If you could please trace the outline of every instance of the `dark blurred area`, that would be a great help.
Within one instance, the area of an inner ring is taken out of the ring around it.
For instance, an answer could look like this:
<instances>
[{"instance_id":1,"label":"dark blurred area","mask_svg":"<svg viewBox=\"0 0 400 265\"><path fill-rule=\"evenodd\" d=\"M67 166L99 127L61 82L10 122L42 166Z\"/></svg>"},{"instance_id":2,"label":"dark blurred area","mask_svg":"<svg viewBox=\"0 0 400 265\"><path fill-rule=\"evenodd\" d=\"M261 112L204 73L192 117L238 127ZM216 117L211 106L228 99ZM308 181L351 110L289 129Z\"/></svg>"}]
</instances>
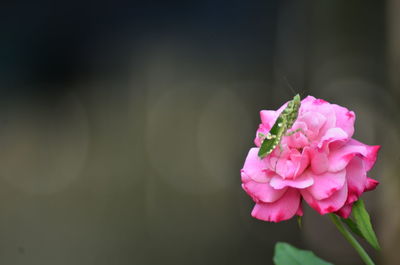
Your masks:
<instances>
[{"instance_id":1,"label":"dark blurred area","mask_svg":"<svg viewBox=\"0 0 400 265\"><path fill-rule=\"evenodd\" d=\"M369 145L383 145L376 167L369 175L382 182L377 191L367 194L365 198L383 248L382 252L374 257L381 264L400 264L400 253L396 250L400 242L400 182L399 169L400 38L400 4L395 0L385 1L213 1L165 1L85 2L58 1L21 3L11 2L0 5L0 264L97 264L272 264L274 242L283 241L312 250L321 257L336 264L362 264L360 259L325 216L320 216L305 206L304 228L300 230L295 219L277 224L262 222L251 218L252 201L241 188L239 171L253 142L261 109L276 109L298 92L304 97L309 94L352 109L357 115L355 138Z\"/></svg>"}]
</instances>

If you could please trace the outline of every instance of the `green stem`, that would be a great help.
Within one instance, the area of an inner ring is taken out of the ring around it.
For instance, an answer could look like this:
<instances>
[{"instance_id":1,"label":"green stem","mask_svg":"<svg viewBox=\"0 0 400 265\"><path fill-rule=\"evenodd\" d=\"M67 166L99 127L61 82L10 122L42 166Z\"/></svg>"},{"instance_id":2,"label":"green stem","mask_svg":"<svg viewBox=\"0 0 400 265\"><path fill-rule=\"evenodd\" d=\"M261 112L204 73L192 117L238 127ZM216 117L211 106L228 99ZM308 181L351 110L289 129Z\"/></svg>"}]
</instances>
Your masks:
<instances>
[{"instance_id":1,"label":"green stem","mask_svg":"<svg viewBox=\"0 0 400 265\"><path fill-rule=\"evenodd\" d=\"M353 236L343 225L343 224L339 218L334 214L329 214L332 221L340 232L345 238L353 247L358 253L366 265L375 265L371 258L370 258L366 252Z\"/></svg>"}]
</instances>

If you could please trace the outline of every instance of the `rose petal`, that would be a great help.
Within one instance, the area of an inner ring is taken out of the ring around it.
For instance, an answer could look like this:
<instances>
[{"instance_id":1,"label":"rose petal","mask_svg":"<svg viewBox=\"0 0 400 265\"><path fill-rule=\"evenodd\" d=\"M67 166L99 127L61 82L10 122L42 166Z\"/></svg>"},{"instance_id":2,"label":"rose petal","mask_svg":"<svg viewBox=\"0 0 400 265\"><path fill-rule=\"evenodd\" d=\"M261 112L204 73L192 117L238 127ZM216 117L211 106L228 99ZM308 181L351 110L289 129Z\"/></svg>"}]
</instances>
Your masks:
<instances>
[{"instance_id":1,"label":"rose petal","mask_svg":"<svg viewBox=\"0 0 400 265\"><path fill-rule=\"evenodd\" d=\"M282 189L278 190L273 188L267 183L260 183L252 181L242 184L242 188L252 197L255 202L259 202L259 201L269 203L274 202L280 198L281 198L284 193L285 193L286 189Z\"/></svg>"},{"instance_id":2,"label":"rose petal","mask_svg":"<svg viewBox=\"0 0 400 265\"><path fill-rule=\"evenodd\" d=\"M308 147L305 147L301 153L296 149L289 149L284 143L282 146L282 151L280 150L275 151L269 156L266 159L268 165L270 170L274 171L283 178L289 178L291 179L296 177L301 174L308 165L309 161Z\"/></svg>"},{"instance_id":3,"label":"rose petal","mask_svg":"<svg viewBox=\"0 0 400 265\"><path fill-rule=\"evenodd\" d=\"M338 105L334 104L332 104L332 106L336 114L336 127L338 127L344 130L350 138L351 138L354 132L354 125L355 119L356 117L354 112L353 111L349 111L348 109Z\"/></svg>"},{"instance_id":4,"label":"rose petal","mask_svg":"<svg viewBox=\"0 0 400 265\"><path fill-rule=\"evenodd\" d=\"M349 140L349 136L347 134L343 129L339 128L331 128L329 129L328 129L321 139L318 144L318 148L322 148L324 149L328 147L331 143L337 142L341 142L343 143Z\"/></svg>"},{"instance_id":5,"label":"rose petal","mask_svg":"<svg viewBox=\"0 0 400 265\"><path fill-rule=\"evenodd\" d=\"M351 160L356 155L366 155L367 153L367 149L363 146L350 144L351 140L345 145L335 150L331 150L328 156L329 163L329 167L328 170L332 172L336 172L341 170L344 169Z\"/></svg>"},{"instance_id":6,"label":"rose petal","mask_svg":"<svg viewBox=\"0 0 400 265\"><path fill-rule=\"evenodd\" d=\"M260 115L261 121L264 126L268 128L268 130L270 129L275 122L279 114L275 111L269 110L262 110L261 112L260 110Z\"/></svg>"},{"instance_id":7,"label":"rose petal","mask_svg":"<svg viewBox=\"0 0 400 265\"><path fill-rule=\"evenodd\" d=\"M302 174L309 164L310 159L309 150L310 149L309 147L305 147L300 155L292 156L291 158L297 165L294 175L294 177L296 177Z\"/></svg>"},{"instance_id":8,"label":"rose petal","mask_svg":"<svg viewBox=\"0 0 400 265\"><path fill-rule=\"evenodd\" d=\"M303 216L303 211L301 203L301 201L298 209L296 213L296 215L301 216Z\"/></svg>"},{"instance_id":9,"label":"rose petal","mask_svg":"<svg viewBox=\"0 0 400 265\"><path fill-rule=\"evenodd\" d=\"M306 115L307 112L317 112L324 116L326 119L326 121L320 129L319 131L321 138L329 128L331 128L335 127L336 123L336 114L331 104L325 101L320 99L316 99L311 96L309 96L302 100L300 109L302 114L302 115Z\"/></svg>"},{"instance_id":10,"label":"rose petal","mask_svg":"<svg viewBox=\"0 0 400 265\"><path fill-rule=\"evenodd\" d=\"M346 175L346 169L338 172L327 172L323 174L318 175L314 175L313 173L308 170L306 173L312 176L314 180L314 184L307 189L311 196L317 200L322 200L327 198L333 195L337 191L343 188L345 183Z\"/></svg>"},{"instance_id":11,"label":"rose petal","mask_svg":"<svg viewBox=\"0 0 400 265\"><path fill-rule=\"evenodd\" d=\"M293 162L289 160L292 153L297 150L290 149L284 141L281 141L279 148L278 147L268 156L265 159L269 169L276 172L282 176L285 177L293 176L294 172L294 170L292 167ZM291 172L288 171L293 171Z\"/></svg>"},{"instance_id":12,"label":"rose petal","mask_svg":"<svg viewBox=\"0 0 400 265\"><path fill-rule=\"evenodd\" d=\"M336 213L337 214L343 218L348 218L350 216L352 209L353 204L347 204L347 202L344 206L334 213Z\"/></svg>"},{"instance_id":13,"label":"rose petal","mask_svg":"<svg viewBox=\"0 0 400 265\"><path fill-rule=\"evenodd\" d=\"M326 120L326 118L321 114L317 112L314 112L310 111L305 113L298 118L298 120L304 122L306 125L307 123L307 129L313 132L313 135L319 135L320 128L325 124Z\"/></svg>"},{"instance_id":14,"label":"rose petal","mask_svg":"<svg viewBox=\"0 0 400 265\"><path fill-rule=\"evenodd\" d=\"M324 214L333 212L337 211L341 208L342 208L344 204L346 201L347 195L348 193L347 184L345 183L342 188L330 196L330 197L323 200L316 200L310 192L306 189L301 190L301 193L303 197L310 206L314 209L321 214Z\"/></svg>"},{"instance_id":15,"label":"rose petal","mask_svg":"<svg viewBox=\"0 0 400 265\"><path fill-rule=\"evenodd\" d=\"M251 180L258 182L264 183L268 182L269 179L266 174L264 170L265 169L267 168L265 161L259 158L258 155L259 148L251 148L248 154L246 159L242 170L241 171L242 182L247 182Z\"/></svg>"},{"instance_id":16,"label":"rose petal","mask_svg":"<svg viewBox=\"0 0 400 265\"><path fill-rule=\"evenodd\" d=\"M288 159L293 152L293 149L290 149L286 142L284 138L283 137L280 143L267 158L269 158L268 157L272 159L270 162L270 168L276 169L275 168L275 164L276 160L272 161L273 159L271 158Z\"/></svg>"},{"instance_id":17,"label":"rose petal","mask_svg":"<svg viewBox=\"0 0 400 265\"><path fill-rule=\"evenodd\" d=\"M379 182L373 179L369 178L367 178L367 181L365 187L365 191L370 191L375 189L379 183Z\"/></svg>"},{"instance_id":18,"label":"rose petal","mask_svg":"<svg viewBox=\"0 0 400 265\"><path fill-rule=\"evenodd\" d=\"M363 160L359 157L355 156L349 163L346 168L346 177L348 185L348 196L347 203L351 203L355 202L364 191L365 190L366 178L367 178Z\"/></svg>"},{"instance_id":19,"label":"rose petal","mask_svg":"<svg viewBox=\"0 0 400 265\"><path fill-rule=\"evenodd\" d=\"M271 158L271 163L274 164L274 171L282 178L291 178L293 177L295 172L295 168L294 164L291 160L280 158Z\"/></svg>"},{"instance_id":20,"label":"rose petal","mask_svg":"<svg viewBox=\"0 0 400 265\"><path fill-rule=\"evenodd\" d=\"M311 168L314 174L321 174L325 172L326 172L329 167L329 162L326 153L318 150L315 150L311 151Z\"/></svg>"},{"instance_id":21,"label":"rose petal","mask_svg":"<svg viewBox=\"0 0 400 265\"><path fill-rule=\"evenodd\" d=\"M368 171L374 166L374 165L376 161L378 153L381 147L381 146L378 145L372 146L367 145L367 155L365 160L366 164L365 164L367 172Z\"/></svg>"},{"instance_id":22,"label":"rose petal","mask_svg":"<svg viewBox=\"0 0 400 265\"><path fill-rule=\"evenodd\" d=\"M315 97L308 95L308 96L304 98L301 102L301 104L304 108L304 106L312 104L316 99Z\"/></svg>"},{"instance_id":23,"label":"rose petal","mask_svg":"<svg viewBox=\"0 0 400 265\"><path fill-rule=\"evenodd\" d=\"M292 135L284 137L285 139L286 137L289 146L295 148L302 148L310 144L310 140L308 137L307 133L309 133L306 123L300 121L296 121L290 130L288 130L287 134L293 133ZM297 130L299 130L298 132L294 133L293 132Z\"/></svg>"},{"instance_id":24,"label":"rose petal","mask_svg":"<svg viewBox=\"0 0 400 265\"><path fill-rule=\"evenodd\" d=\"M270 184L272 188L278 189L282 189L286 187L291 187L301 189L309 187L313 185L314 181L312 177L308 174L302 174L302 175L294 179L284 179L279 176L275 176L271 178Z\"/></svg>"},{"instance_id":25,"label":"rose petal","mask_svg":"<svg viewBox=\"0 0 400 265\"><path fill-rule=\"evenodd\" d=\"M372 146L366 145L355 140L352 139L346 143L346 145L336 149L331 149L328 157L329 161L329 168L328 170L333 172L341 170L347 166L350 161L355 155L359 155L363 156L363 160L367 163L365 165L366 171L369 171L373 166L376 160L377 156L380 146Z\"/></svg>"},{"instance_id":26,"label":"rose petal","mask_svg":"<svg viewBox=\"0 0 400 265\"><path fill-rule=\"evenodd\" d=\"M372 146L364 144L354 139L349 140L349 144L354 146L363 147L365 148L365 151L362 153L360 154L364 156L364 160L366 163L365 165L366 171L369 171L374 165L376 161L378 153L381 147L382 146L376 145Z\"/></svg>"},{"instance_id":27,"label":"rose petal","mask_svg":"<svg viewBox=\"0 0 400 265\"><path fill-rule=\"evenodd\" d=\"M278 222L292 218L298 211L300 204L300 196L299 192L295 189L288 189L284 195L278 200L273 203L257 203L253 209L251 215L256 218L262 220L267 221Z\"/></svg>"}]
</instances>

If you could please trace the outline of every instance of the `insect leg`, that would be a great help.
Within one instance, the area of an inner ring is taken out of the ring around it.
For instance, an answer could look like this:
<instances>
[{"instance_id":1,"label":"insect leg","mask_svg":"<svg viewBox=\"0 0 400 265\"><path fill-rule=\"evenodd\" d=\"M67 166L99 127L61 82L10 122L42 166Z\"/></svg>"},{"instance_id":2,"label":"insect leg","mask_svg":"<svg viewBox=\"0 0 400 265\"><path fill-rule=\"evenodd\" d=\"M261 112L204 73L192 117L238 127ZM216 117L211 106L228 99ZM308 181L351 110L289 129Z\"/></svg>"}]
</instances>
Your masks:
<instances>
[{"instance_id":1,"label":"insect leg","mask_svg":"<svg viewBox=\"0 0 400 265\"><path fill-rule=\"evenodd\" d=\"M311 142L307 135L302 128L299 128L286 134L285 136L290 136L298 132L299 132L306 137L309 143Z\"/></svg>"},{"instance_id":2,"label":"insect leg","mask_svg":"<svg viewBox=\"0 0 400 265\"><path fill-rule=\"evenodd\" d=\"M303 132L302 128L298 128L298 129L292 131L285 134L285 136L290 136L298 132ZM305 135L304 132L303 134Z\"/></svg>"}]
</instances>

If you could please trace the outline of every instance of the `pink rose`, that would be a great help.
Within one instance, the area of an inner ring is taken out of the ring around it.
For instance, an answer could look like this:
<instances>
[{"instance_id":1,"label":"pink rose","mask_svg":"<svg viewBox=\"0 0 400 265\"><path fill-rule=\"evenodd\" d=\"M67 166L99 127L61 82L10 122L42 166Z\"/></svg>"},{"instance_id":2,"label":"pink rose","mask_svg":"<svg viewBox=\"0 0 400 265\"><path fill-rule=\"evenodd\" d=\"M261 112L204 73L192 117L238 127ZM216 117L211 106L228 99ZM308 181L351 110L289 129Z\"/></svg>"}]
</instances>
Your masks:
<instances>
[{"instance_id":1,"label":"pink rose","mask_svg":"<svg viewBox=\"0 0 400 265\"><path fill-rule=\"evenodd\" d=\"M258 151L261 143L259 133L266 134L270 130L281 111L285 108L287 103L276 111L264 110L260 112L262 122L259 127L254 141L257 147L251 148L241 171L242 187L252 198L256 204L252 212L253 217L267 221L278 222L289 219L295 215L302 215L301 201L303 199L313 208L321 214L334 213L346 218L350 215L353 203L366 191L373 190L379 183L375 180L367 177L367 172L374 166L380 146L369 146L353 139L355 114L344 107L329 103L323 100L309 96L302 100L297 120L288 132L301 128L301 130L289 136L282 137L281 144L270 154L261 160L258 156Z\"/></svg>"}]
</instances>

